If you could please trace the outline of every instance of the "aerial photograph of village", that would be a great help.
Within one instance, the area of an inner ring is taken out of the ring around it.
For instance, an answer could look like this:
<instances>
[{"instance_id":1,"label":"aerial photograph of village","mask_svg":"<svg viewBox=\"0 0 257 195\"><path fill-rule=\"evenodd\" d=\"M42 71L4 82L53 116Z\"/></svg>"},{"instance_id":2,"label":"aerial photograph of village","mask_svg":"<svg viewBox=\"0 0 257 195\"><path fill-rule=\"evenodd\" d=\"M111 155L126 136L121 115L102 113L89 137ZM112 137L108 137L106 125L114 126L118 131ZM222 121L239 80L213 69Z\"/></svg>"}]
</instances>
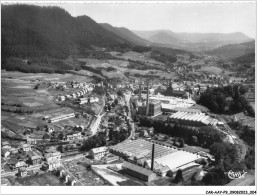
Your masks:
<instances>
[{"instance_id":1,"label":"aerial photograph of village","mask_svg":"<svg viewBox=\"0 0 257 195\"><path fill-rule=\"evenodd\" d=\"M2 3L1 8L1 186L255 186L255 64L256 4L225 4L221 5L199 4L126 4L26 3Z\"/></svg>"}]
</instances>

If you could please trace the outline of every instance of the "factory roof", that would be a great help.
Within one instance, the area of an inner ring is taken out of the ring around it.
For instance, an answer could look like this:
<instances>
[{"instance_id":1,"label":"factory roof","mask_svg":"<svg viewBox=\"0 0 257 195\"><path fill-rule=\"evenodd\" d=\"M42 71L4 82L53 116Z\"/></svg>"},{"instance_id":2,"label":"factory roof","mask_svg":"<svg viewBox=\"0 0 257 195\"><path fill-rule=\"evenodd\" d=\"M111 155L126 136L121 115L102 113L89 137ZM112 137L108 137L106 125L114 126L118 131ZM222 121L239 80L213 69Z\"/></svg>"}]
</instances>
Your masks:
<instances>
[{"instance_id":1,"label":"factory roof","mask_svg":"<svg viewBox=\"0 0 257 195\"><path fill-rule=\"evenodd\" d=\"M196 160L202 157L199 155L194 154L189 152L182 151L178 151L173 153L172 153L162 157L158 158L155 159L155 162L163 166L168 166L170 170L172 170L177 169L177 168L187 164ZM175 159L177 160L174 160Z\"/></svg>"},{"instance_id":2,"label":"factory roof","mask_svg":"<svg viewBox=\"0 0 257 195\"><path fill-rule=\"evenodd\" d=\"M175 113L172 115L168 117L172 119L184 120L198 122L200 122L207 125L212 125L217 124L218 120L214 119L209 116L204 114L205 113L198 113L186 112L182 112L180 111Z\"/></svg>"},{"instance_id":3,"label":"factory roof","mask_svg":"<svg viewBox=\"0 0 257 195\"><path fill-rule=\"evenodd\" d=\"M122 168L124 168L135 171L136 172L137 172L146 176L150 176L151 174L155 174L150 170L137 165L130 163L126 161L125 160L122 166Z\"/></svg>"},{"instance_id":4,"label":"factory roof","mask_svg":"<svg viewBox=\"0 0 257 195\"><path fill-rule=\"evenodd\" d=\"M197 109L186 108L180 107L175 107L174 110L177 111L188 112L197 113L201 113L201 111Z\"/></svg>"},{"instance_id":5,"label":"factory roof","mask_svg":"<svg viewBox=\"0 0 257 195\"><path fill-rule=\"evenodd\" d=\"M153 143L152 142L141 139L138 139L133 141L119 144L110 147L110 150L113 151L117 152L124 155L130 154L127 156L133 156L142 155L148 159L151 158L152 145ZM156 158L162 156L163 156L176 151L176 150L177 149L158 144L155 144L155 150L154 154Z\"/></svg>"}]
</instances>

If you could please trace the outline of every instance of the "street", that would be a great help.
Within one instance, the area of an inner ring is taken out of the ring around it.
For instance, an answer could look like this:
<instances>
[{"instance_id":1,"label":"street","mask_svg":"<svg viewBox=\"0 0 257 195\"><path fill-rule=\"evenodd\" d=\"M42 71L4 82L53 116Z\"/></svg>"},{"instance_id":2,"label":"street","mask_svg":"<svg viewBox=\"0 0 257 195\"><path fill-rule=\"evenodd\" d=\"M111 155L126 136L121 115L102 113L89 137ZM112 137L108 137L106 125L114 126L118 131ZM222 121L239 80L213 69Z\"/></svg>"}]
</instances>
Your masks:
<instances>
[{"instance_id":1,"label":"street","mask_svg":"<svg viewBox=\"0 0 257 195\"><path fill-rule=\"evenodd\" d=\"M129 136L126 140L122 141L125 142L131 139L132 138L134 138L135 130L135 128L133 120L131 116L130 100L131 95L126 94L124 95L125 97L126 104L127 106L129 111L128 114L129 118L129 122L131 126L131 131Z\"/></svg>"}]
</instances>

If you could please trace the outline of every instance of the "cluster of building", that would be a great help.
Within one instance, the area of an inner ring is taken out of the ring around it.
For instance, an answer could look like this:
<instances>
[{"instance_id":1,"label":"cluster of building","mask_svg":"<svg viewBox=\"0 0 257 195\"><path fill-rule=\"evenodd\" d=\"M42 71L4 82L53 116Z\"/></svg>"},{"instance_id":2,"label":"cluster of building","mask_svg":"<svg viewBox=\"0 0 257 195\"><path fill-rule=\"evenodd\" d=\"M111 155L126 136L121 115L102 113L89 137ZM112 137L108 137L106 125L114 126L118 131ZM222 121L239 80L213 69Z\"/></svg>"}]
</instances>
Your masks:
<instances>
[{"instance_id":1,"label":"cluster of building","mask_svg":"<svg viewBox=\"0 0 257 195\"><path fill-rule=\"evenodd\" d=\"M71 134L66 134L65 136L65 140L68 141L79 140L83 139L83 137L81 133L82 132L75 132Z\"/></svg>"},{"instance_id":2,"label":"cluster of building","mask_svg":"<svg viewBox=\"0 0 257 195\"><path fill-rule=\"evenodd\" d=\"M153 142L141 139L119 144L115 146L111 146L109 149L110 152L126 160L123 165L123 169L127 170L127 174L129 174L137 178L148 182L155 178L156 175L162 176L166 176L169 171L175 173L179 169L183 170L193 166L199 165L195 161L203 158L202 156L181 150L173 147L169 147L165 145L157 144L158 143L153 144Z\"/></svg>"},{"instance_id":3,"label":"cluster of building","mask_svg":"<svg viewBox=\"0 0 257 195\"><path fill-rule=\"evenodd\" d=\"M49 87L53 89L56 89L65 90L69 88L87 88L89 85L85 83L81 83L74 81L70 81L72 82L49 82Z\"/></svg>"},{"instance_id":4,"label":"cluster of building","mask_svg":"<svg viewBox=\"0 0 257 195\"><path fill-rule=\"evenodd\" d=\"M60 152L54 151L55 152L46 153L44 156L45 160L46 160L42 166L44 170L51 170L49 171L55 170L59 167L61 166L61 154Z\"/></svg>"},{"instance_id":5,"label":"cluster of building","mask_svg":"<svg viewBox=\"0 0 257 195\"><path fill-rule=\"evenodd\" d=\"M64 179L65 184L68 185L74 186L77 182L76 178L70 175L71 174L62 167L58 167L57 170L59 173L59 177Z\"/></svg>"},{"instance_id":6,"label":"cluster of building","mask_svg":"<svg viewBox=\"0 0 257 195\"><path fill-rule=\"evenodd\" d=\"M57 99L60 101L63 101L69 99L75 99L80 97L87 93L89 91L92 91L93 89L93 88L91 89L90 87L90 90L88 88L86 89L82 89L82 90L75 93L63 95L58 97Z\"/></svg>"},{"instance_id":7,"label":"cluster of building","mask_svg":"<svg viewBox=\"0 0 257 195\"><path fill-rule=\"evenodd\" d=\"M97 97L86 97L84 98L80 98L77 102L80 104L90 103L94 103L99 101L99 98Z\"/></svg>"},{"instance_id":8,"label":"cluster of building","mask_svg":"<svg viewBox=\"0 0 257 195\"><path fill-rule=\"evenodd\" d=\"M33 171L38 171L41 165L43 158L37 153L32 149L31 145L27 143L21 144L21 146L17 148L11 147L9 143L7 142L2 142L2 148L1 152L3 159L2 157L1 164L1 172L4 173L6 165L10 171L18 171L18 175L22 177L27 175L27 168L30 167L30 169L35 170Z\"/></svg>"},{"instance_id":9,"label":"cluster of building","mask_svg":"<svg viewBox=\"0 0 257 195\"><path fill-rule=\"evenodd\" d=\"M175 112L180 110L181 109L186 109L196 104L192 99L183 99L175 97L170 96L158 95L151 95L149 98L149 111L148 115L153 116L155 116L162 113L163 112ZM141 114L145 114L146 112L146 108L147 100L142 100L144 101L139 101L137 102L138 108L138 113Z\"/></svg>"}]
</instances>

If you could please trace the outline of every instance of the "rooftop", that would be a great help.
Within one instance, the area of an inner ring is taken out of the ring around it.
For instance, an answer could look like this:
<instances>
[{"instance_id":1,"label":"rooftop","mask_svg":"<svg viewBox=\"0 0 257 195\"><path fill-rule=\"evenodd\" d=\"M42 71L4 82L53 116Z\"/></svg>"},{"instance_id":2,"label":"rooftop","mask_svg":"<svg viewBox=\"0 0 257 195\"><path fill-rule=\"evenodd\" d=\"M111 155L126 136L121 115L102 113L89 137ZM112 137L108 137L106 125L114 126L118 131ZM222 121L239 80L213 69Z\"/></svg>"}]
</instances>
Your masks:
<instances>
[{"instance_id":1,"label":"rooftop","mask_svg":"<svg viewBox=\"0 0 257 195\"><path fill-rule=\"evenodd\" d=\"M177 112L171 115L169 118L173 119L184 120L198 122L205 123L203 124L210 125L208 124L212 125L217 123L218 121L215 119L211 118L211 117L206 115L203 113L198 113L184 112L178 111L180 112Z\"/></svg>"},{"instance_id":2,"label":"rooftop","mask_svg":"<svg viewBox=\"0 0 257 195\"><path fill-rule=\"evenodd\" d=\"M106 152L104 151L108 150L108 148L104 146L102 147L92 149L92 152L95 153Z\"/></svg>"},{"instance_id":3,"label":"rooftop","mask_svg":"<svg viewBox=\"0 0 257 195\"><path fill-rule=\"evenodd\" d=\"M122 166L122 168L127 168L127 169L135 171L144 175L149 176L152 174L154 174L151 170L143 168L143 167L130 163L126 161L125 160Z\"/></svg>"},{"instance_id":4,"label":"rooftop","mask_svg":"<svg viewBox=\"0 0 257 195\"><path fill-rule=\"evenodd\" d=\"M124 155L131 156L136 156L140 155L146 157L147 159L151 158L152 146L153 143L152 142L141 139L137 139L137 140L132 141L115 145L116 146L111 146L110 149L111 150L115 151ZM162 156L163 156L176 151L176 149L174 148L169 147L160 145L159 144L155 144L155 156L156 158Z\"/></svg>"}]
</instances>

